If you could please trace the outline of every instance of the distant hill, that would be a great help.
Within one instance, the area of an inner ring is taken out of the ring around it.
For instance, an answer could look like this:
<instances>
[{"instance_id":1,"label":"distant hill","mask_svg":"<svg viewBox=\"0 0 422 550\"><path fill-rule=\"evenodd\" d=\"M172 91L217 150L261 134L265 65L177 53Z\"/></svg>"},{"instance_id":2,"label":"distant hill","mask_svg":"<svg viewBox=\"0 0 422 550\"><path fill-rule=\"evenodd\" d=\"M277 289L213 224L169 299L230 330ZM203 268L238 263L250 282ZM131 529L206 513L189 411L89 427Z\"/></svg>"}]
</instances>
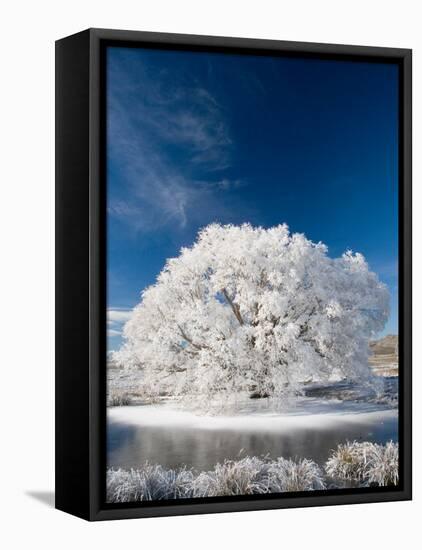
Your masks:
<instances>
[{"instance_id":1,"label":"distant hill","mask_svg":"<svg viewBox=\"0 0 422 550\"><path fill-rule=\"evenodd\" d=\"M398 342L398 335L388 335L378 340L374 341L370 343L370 347L374 354L380 355L393 354L397 354Z\"/></svg>"},{"instance_id":2,"label":"distant hill","mask_svg":"<svg viewBox=\"0 0 422 550\"><path fill-rule=\"evenodd\" d=\"M398 374L398 335L388 335L380 339L370 343L370 349L372 353L369 362L376 373L382 376L394 376Z\"/></svg>"}]
</instances>

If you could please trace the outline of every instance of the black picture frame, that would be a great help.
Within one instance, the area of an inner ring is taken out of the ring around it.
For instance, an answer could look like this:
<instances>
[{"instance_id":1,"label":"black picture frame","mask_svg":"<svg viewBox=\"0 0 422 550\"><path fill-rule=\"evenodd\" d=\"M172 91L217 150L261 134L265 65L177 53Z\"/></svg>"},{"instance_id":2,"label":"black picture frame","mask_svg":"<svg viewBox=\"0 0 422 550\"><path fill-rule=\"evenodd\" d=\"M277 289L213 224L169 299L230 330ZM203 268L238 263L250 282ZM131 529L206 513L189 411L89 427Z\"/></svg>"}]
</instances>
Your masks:
<instances>
[{"instance_id":1,"label":"black picture frame","mask_svg":"<svg viewBox=\"0 0 422 550\"><path fill-rule=\"evenodd\" d=\"M89 29L56 42L56 508L88 520L101 520L344 504L407 500L412 497L412 473L411 284L411 153L412 52L406 49L338 45L99 29ZM300 57L397 63L400 74L399 207L399 407L400 486L395 487L338 490L268 495L260 498L252 496L106 505L105 500L106 323L105 216L105 109L104 48L111 44L127 46L246 53Z\"/></svg>"}]
</instances>

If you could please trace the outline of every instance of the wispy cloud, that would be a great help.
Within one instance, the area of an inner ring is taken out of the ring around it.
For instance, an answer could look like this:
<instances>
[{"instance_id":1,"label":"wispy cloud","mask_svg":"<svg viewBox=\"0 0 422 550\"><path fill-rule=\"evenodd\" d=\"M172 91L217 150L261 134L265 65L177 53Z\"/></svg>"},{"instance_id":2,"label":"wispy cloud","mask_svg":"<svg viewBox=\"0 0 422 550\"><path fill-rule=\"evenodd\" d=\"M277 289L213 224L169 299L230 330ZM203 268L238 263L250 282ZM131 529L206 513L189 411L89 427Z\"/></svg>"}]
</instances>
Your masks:
<instances>
[{"instance_id":1,"label":"wispy cloud","mask_svg":"<svg viewBox=\"0 0 422 550\"><path fill-rule=\"evenodd\" d=\"M121 330L112 329L108 328L107 332L108 336L119 336L123 333L122 332Z\"/></svg>"},{"instance_id":2,"label":"wispy cloud","mask_svg":"<svg viewBox=\"0 0 422 550\"><path fill-rule=\"evenodd\" d=\"M123 326L131 317L133 309L121 308L107 308L107 332L108 336L121 336L122 332Z\"/></svg>"},{"instance_id":3,"label":"wispy cloud","mask_svg":"<svg viewBox=\"0 0 422 550\"><path fill-rule=\"evenodd\" d=\"M111 193L108 208L110 215L128 224L137 231L149 231L168 226L184 228L190 221L198 221L205 210L208 216L217 211L222 204L221 195L241 184L221 175L229 167L232 151L232 141L224 112L217 100L203 87L194 82L184 82L176 71L169 70L151 74L139 58L115 58L109 66L110 79L108 105L109 156L125 188L123 193Z\"/></svg>"},{"instance_id":4,"label":"wispy cloud","mask_svg":"<svg viewBox=\"0 0 422 550\"><path fill-rule=\"evenodd\" d=\"M128 321L131 318L132 314L132 309L108 309L107 312L107 322L110 323L120 323Z\"/></svg>"}]
</instances>

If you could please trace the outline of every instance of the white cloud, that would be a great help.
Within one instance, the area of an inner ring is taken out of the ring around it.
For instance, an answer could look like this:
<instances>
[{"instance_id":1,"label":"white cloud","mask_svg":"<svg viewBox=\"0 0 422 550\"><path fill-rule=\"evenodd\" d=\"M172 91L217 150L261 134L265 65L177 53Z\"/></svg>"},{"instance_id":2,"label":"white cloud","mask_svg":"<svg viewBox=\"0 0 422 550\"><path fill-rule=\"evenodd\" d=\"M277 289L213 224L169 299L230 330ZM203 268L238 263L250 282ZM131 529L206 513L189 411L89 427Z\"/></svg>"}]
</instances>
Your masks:
<instances>
[{"instance_id":1,"label":"white cloud","mask_svg":"<svg viewBox=\"0 0 422 550\"><path fill-rule=\"evenodd\" d=\"M119 336L123 333L121 331L113 329L108 329L107 332L108 336Z\"/></svg>"},{"instance_id":2,"label":"white cloud","mask_svg":"<svg viewBox=\"0 0 422 550\"><path fill-rule=\"evenodd\" d=\"M109 324L120 323L124 323L130 319L132 314L132 310L130 309L108 309L107 312L107 321Z\"/></svg>"},{"instance_id":3,"label":"white cloud","mask_svg":"<svg viewBox=\"0 0 422 550\"><path fill-rule=\"evenodd\" d=\"M120 176L125 183L119 196L111 196L108 208L109 215L119 219L136 231L148 232L167 226L183 228L190 222L208 223L227 209L227 202L220 196L238 184L221 177L221 171L230 166L232 142L222 107L210 93L194 82L187 84L176 72L152 73L137 59L135 71L133 65L124 66L128 61L123 58L110 66L113 76L112 81L119 82L119 88L111 92L109 99L108 123L110 135L110 154L119 160ZM182 155L182 160L175 164L172 156L175 149ZM194 175L199 169L205 176L205 181L199 181ZM127 99L136 96L136 103L130 102L130 113L127 107ZM173 152L169 157L169 149Z\"/></svg>"},{"instance_id":4,"label":"white cloud","mask_svg":"<svg viewBox=\"0 0 422 550\"><path fill-rule=\"evenodd\" d=\"M122 336L123 328L124 324L129 320L132 314L133 309L119 308L109 308L107 311L107 324L108 326L107 331L107 335L110 337Z\"/></svg>"}]
</instances>

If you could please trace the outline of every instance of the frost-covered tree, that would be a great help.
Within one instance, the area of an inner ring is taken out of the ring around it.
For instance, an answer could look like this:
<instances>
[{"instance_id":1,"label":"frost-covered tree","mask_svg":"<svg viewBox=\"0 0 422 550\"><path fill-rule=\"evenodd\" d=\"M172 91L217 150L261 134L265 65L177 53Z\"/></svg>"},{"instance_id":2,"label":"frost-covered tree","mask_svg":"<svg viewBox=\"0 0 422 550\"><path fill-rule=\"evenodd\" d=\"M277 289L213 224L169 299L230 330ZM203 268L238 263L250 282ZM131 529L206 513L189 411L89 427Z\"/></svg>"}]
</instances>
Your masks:
<instances>
[{"instance_id":1,"label":"frost-covered tree","mask_svg":"<svg viewBox=\"0 0 422 550\"><path fill-rule=\"evenodd\" d=\"M371 373L368 363L368 341L383 328L388 317L389 296L387 288L369 268L363 256L349 251L336 259L329 258L325 244L311 242L302 234L290 234L286 224L266 229L245 224L240 226L212 224L201 231L192 247L182 249L179 256L168 260L155 284L143 291L141 300L124 329L125 343L120 353L122 360L142 366L144 381L158 389L175 395L196 396L202 400L217 396L232 396L245 392L259 396L283 396L297 393L305 381L326 381L335 376L349 379L370 380Z\"/></svg>"}]
</instances>

